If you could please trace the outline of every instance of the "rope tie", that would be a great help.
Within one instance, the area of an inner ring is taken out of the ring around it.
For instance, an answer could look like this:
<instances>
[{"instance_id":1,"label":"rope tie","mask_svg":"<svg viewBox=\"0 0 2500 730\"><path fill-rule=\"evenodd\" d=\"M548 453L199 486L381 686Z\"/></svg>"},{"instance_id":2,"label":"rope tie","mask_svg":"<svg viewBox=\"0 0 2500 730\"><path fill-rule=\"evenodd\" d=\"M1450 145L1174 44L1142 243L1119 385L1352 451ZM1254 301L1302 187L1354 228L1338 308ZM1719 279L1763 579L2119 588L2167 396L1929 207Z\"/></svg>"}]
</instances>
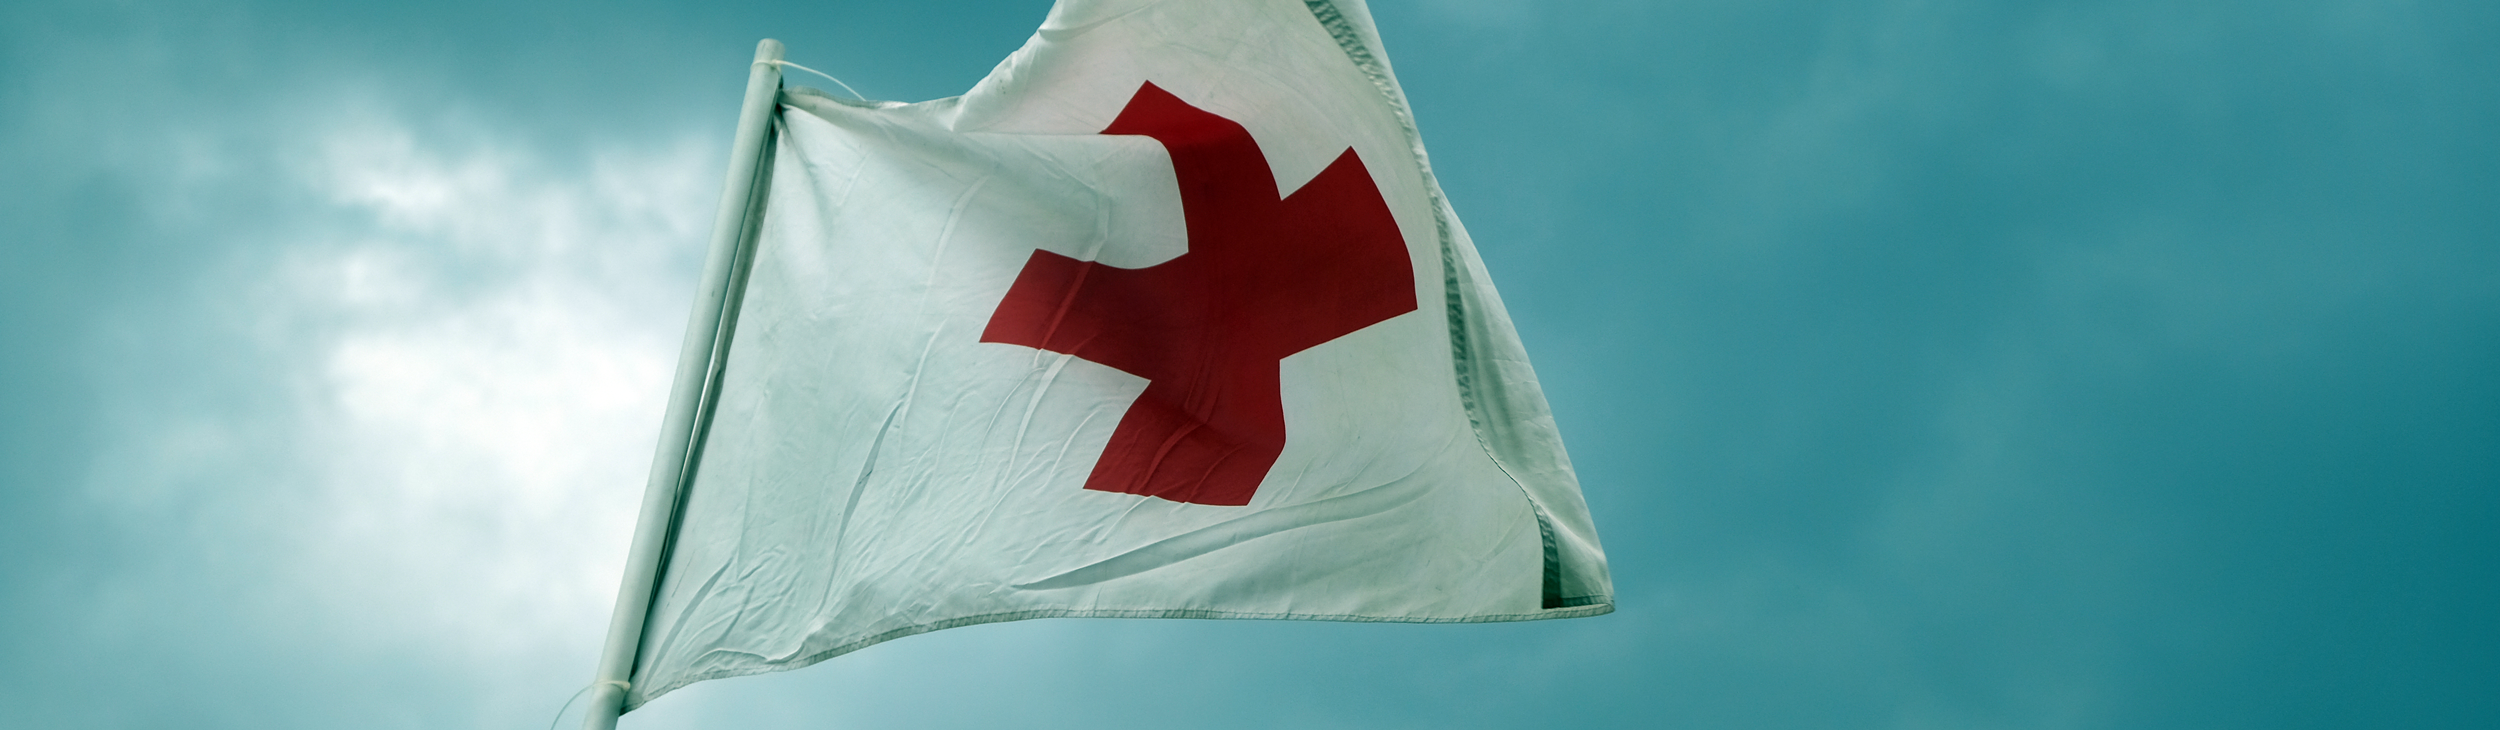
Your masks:
<instances>
[{"instance_id":1,"label":"rope tie","mask_svg":"<svg viewBox=\"0 0 2500 730\"><path fill-rule=\"evenodd\" d=\"M620 692L630 690L630 682L619 680L607 680L592 683L579 690L561 706L555 717L551 719L549 730L554 730L561 721L565 712L587 692L604 685L615 685Z\"/></svg>"},{"instance_id":2,"label":"rope tie","mask_svg":"<svg viewBox=\"0 0 2500 730\"><path fill-rule=\"evenodd\" d=\"M774 60L770 61L758 61L754 63L761 64L768 63L790 68L793 68L820 76L830 80L856 99L866 101L865 97L841 80L829 74L798 64L786 61Z\"/></svg>"}]
</instances>

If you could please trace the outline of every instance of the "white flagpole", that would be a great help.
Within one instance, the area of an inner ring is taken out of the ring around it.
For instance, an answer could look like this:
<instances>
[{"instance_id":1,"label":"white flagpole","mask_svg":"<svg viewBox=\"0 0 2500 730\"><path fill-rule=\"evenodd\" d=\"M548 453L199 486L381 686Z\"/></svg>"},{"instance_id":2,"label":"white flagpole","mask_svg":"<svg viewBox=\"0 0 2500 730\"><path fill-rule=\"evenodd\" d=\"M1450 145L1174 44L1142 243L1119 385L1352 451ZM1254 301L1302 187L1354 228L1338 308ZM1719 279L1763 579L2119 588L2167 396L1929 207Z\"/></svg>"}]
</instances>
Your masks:
<instances>
[{"instance_id":1,"label":"white flagpole","mask_svg":"<svg viewBox=\"0 0 2500 730\"><path fill-rule=\"evenodd\" d=\"M725 313L736 305L733 276L747 229L764 150L780 86L783 44L767 38L758 44L734 137L730 162L704 269L681 350L681 355L655 456L584 723L585 730L613 730L631 678L657 576L681 492L698 417L713 373Z\"/></svg>"}]
</instances>

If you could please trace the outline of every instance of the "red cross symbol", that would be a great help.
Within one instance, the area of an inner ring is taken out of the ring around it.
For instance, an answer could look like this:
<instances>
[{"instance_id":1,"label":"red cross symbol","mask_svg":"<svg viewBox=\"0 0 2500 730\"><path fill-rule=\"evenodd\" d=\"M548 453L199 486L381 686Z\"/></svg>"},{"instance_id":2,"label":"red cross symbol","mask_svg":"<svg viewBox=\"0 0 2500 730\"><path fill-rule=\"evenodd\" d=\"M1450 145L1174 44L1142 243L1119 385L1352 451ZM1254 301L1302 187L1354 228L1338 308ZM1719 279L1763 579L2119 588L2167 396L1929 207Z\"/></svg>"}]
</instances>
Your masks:
<instances>
[{"instance_id":1,"label":"red cross symbol","mask_svg":"<svg viewBox=\"0 0 2500 730\"><path fill-rule=\"evenodd\" d=\"M1101 134L1149 136L1164 145L1173 162L1188 236L1187 253L1149 268L1124 269L1035 250L991 318L980 340L1060 352L1112 367L1151 381L1117 426L1084 488L1211 505L1246 505L1281 453L1287 437L1279 383L1280 359L1417 308L1414 279L1404 240L1372 177L1350 147L1302 188L1282 198L1263 153L1241 124L1194 107L1147 82Z\"/></svg>"}]
</instances>

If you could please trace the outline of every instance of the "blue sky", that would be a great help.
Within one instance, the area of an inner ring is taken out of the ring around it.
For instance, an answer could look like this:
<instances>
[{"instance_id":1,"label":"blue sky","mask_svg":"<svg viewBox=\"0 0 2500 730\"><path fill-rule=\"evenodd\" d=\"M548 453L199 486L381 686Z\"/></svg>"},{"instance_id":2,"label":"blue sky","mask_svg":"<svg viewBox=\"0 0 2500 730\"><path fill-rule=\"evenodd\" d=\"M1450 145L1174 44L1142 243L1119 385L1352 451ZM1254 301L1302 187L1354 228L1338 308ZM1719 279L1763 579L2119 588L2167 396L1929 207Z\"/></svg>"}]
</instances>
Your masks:
<instances>
[{"instance_id":1,"label":"blue sky","mask_svg":"<svg viewBox=\"0 0 2500 730\"><path fill-rule=\"evenodd\" d=\"M2489 728L2500 713L2500 322L2500 6L2463 0L2146 2L1382 0L1373 10L1448 193L1485 256L1541 372L1611 558L1621 610L1596 619L1476 627L1067 619L956 629L890 643L795 673L697 684L625 719L625 727L870 727ZM18 1L0 9L0 426L0 727L541 727L593 668L752 44L768 36L873 97L915 100L958 94L1022 42L1046 2L356 4Z\"/></svg>"}]
</instances>

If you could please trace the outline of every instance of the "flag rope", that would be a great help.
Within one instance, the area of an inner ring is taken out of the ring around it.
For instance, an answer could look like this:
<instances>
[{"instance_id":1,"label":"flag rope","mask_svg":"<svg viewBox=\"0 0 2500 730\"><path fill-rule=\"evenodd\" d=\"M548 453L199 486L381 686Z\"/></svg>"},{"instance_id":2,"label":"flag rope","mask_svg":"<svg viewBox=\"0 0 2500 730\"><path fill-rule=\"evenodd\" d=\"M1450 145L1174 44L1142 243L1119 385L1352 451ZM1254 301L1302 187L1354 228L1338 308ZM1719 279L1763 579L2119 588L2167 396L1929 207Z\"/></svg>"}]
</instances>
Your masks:
<instances>
[{"instance_id":1,"label":"flag rope","mask_svg":"<svg viewBox=\"0 0 2500 730\"><path fill-rule=\"evenodd\" d=\"M832 81L857 99L867 101L864 96L841 80L827 73L794 63L782 60L758 60L755 64L764 64L768 63L812 73Z\"/></svg>"},{"instance_id":2,"label":"flag rope","mask_svg":"<svg viewBox=\"0 0 2500 730\"><path fill-rule=\"evenodd\" d=\"M548 730L554 730L560 723L565 713L588 692L604 685L616 685L620 693L630 689L630 683L618 680L605 680L586 684L566 701L551 720Z\"/></svg>"}]
</instances>

